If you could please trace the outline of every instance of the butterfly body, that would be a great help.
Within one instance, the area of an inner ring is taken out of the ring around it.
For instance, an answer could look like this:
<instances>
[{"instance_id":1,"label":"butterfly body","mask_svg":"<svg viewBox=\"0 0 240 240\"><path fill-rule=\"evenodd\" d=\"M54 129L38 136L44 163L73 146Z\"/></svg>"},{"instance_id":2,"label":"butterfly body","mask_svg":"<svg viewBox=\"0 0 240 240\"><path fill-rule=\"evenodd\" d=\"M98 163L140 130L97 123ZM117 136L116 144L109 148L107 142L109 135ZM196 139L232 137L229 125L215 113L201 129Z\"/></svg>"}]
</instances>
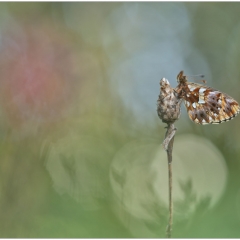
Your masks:
<instances>
[{"instance_id":1,"label":"butterfly body","mask_svg":"<svg viewBox=\"0 0 240 240\"><path fill-rule=\"evenodd\" d=\"M223 122L228 121L235 117L240 111L239 104L231 97L224 93L207 86L190 82L188 82L186 77L183 73L183 70L177 75L177 80L179 84L175 90L178 95L179 99L184 99L185 104L190 119L198 124L218 124Z\"/></svg>"}]
</instances>

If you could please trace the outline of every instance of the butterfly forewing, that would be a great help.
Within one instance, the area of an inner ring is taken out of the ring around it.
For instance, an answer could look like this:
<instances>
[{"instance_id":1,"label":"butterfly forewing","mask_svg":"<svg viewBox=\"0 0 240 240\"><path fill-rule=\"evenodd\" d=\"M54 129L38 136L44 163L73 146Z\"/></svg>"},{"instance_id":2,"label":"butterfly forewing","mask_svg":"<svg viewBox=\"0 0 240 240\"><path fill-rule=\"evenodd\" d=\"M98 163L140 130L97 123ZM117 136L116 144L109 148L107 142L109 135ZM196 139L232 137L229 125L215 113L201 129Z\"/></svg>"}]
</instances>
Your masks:
<instances>
[{"instance_id":1,"label":"butterfly forewing","mask_svg":"<svg viewBox=\"0 0 240 240\"><path fill-rule=\"evenodd\" d=\"M179 85L177 91L180 95L180 97L184 99L188 114L191 120L199 124L218 124L223 122L228 121L235 117L240 111L239 104L232 98L226 94L219 91L206 86L194 83L188 82L186 81L186 77L182 74L179 78L178 74ZM181 77L185 77L182 80Z\"/></svg>"}]
</instances>

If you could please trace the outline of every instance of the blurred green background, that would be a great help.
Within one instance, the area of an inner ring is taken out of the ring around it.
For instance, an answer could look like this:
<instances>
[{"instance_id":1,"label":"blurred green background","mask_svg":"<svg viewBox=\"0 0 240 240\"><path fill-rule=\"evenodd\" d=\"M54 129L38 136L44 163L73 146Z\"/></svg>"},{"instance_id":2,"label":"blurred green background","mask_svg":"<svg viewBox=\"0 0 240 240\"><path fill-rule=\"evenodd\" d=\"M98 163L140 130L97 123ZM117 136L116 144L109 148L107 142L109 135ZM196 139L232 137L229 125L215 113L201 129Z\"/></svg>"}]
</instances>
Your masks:
<instances>
[{"instance_id":1,"label":"blurred green background","mask_svg":"<svg viewBox=\"0 0 240 240\"><path fill-rule=\"evenodd\" d=\"M161 146L165 132L164 125L158 117L156 111L156 102L160 91L159 82L162 77L166 77L172 86L176 87L176 75L183 69L187 75L204 74L208 85L221 90L240 101L240 3L137 3L84 2L78 3L0 3L0 216L0 238L44 238L48 237L67 238L129 238L133 237L144 238L164 237L168 218L167 157ZM240 118L219 125L199 126L190 121L184 108L181 117L175 125L178 129L174 144L173 167L174 216L173 237L180 238L240 238Z\"/></svg>"}]
</instances>

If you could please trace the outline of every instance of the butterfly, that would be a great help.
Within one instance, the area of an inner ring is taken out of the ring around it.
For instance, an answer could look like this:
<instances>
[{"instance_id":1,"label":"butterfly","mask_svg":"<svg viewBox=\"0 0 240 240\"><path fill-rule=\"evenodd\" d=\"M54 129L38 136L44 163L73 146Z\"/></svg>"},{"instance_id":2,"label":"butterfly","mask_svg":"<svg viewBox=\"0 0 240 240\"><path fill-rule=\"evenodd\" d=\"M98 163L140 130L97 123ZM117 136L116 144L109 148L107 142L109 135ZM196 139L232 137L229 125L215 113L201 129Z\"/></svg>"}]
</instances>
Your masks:
<instances>
[{"instance_id":1,"label":"butterfly","mask_svg":"<svg viewBox=\"0 0 240 240\"><path fill-rule=\"evenodd\" d=\"M234 118L240 112L240 108L238 103L231 97L224 93L207 86L190 82L187 81L187 78L182 70L177 76L178 85L175 90L177 94L179 99L184 99L188 114L191 120L198 124L217 124L228 121Z\"/></svg>"}]
</instances>

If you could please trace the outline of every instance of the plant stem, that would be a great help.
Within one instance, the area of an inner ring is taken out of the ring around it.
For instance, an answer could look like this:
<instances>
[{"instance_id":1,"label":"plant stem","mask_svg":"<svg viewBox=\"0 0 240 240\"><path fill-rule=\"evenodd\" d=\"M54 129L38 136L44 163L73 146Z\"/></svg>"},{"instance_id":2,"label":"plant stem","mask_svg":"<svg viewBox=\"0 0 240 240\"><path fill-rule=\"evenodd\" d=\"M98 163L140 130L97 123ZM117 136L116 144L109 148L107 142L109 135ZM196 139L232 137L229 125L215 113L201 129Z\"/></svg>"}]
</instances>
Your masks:
<instances>
[{"instance_id":1,"label":"plant stem","mask_svg":"<svg viewBox=\"0 0 240 240\"><path fill-rule=\"evenodd\" d=\"M176 130L177 129L173 126L175 125L171 123L169 125L168 123L167 131L165 137L164 144L163 142L164 147L167 152L168 162L168 168L169 186L169 219L167 228L166 232L166 236L167 238L171 238L172 229L173 219L173 208L172 189L172 154L174 138Z\"/></svg>"},{"instance_id":2,"label":"plant stem","mask_svg":"<svg viewBox=\"0 0 240 240\"><path fill-rule=\"evenodd\" d=\"M175 128L173 123L178 120L181 112L180 106L183 99L181 96L181 91L174 89L170 86L169 81L165 78L160 79L160 94L157 103L157 111L158 115L162 122L167 124L167 129L163 143L163 148L167 151L168 165L169 188L169 219L167 228L166 233L166 237L171 238L172 229L173 221L173 210L172 187L172 156L174 137L176 132L176 128Z\"/></svg>"}]
</instances>

